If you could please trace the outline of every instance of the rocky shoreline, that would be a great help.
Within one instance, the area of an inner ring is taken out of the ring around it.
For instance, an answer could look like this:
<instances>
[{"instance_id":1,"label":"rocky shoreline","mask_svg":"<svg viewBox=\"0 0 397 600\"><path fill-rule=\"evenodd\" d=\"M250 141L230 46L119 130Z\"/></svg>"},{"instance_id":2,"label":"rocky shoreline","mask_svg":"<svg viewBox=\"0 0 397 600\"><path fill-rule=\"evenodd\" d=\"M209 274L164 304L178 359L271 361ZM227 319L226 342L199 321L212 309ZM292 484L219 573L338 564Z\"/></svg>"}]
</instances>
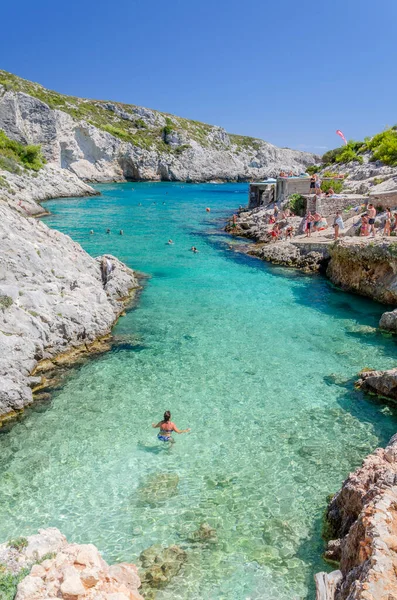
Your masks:
<instances>
[{"instance_id":1,"label":"rocky shoreline","mask_svg":"<svg viewBox=\"0 0 397 600\"><path fill-rule=\"evenodd\" d=\"M322 572L315 575L317 600L390 600L397 596L397 433L385 448L378 448L363 461L363 465L348 476L339 492L332 497L325 514L323 535L328 541L323 558L339 567L330 573ZM264 209L242 210L235 221L229 221L226 230L233 235L248 237L254 244L242 247L236 246L237 250L277 265L296 268L308 273L321 271L336 285L344 290L366 296L386 304L397 305L397 242L389 238L366 240L352 237L336 241L329 239L302 239L302 218L289 218L288 223L293 225L299 237L271 243L268 236L269 228L257 213L264 213ZM356 387L387 401L397 401L397 368L386 371L365 370L360 373ZM382 329L397 333L397 309L383 313L378 326Z\"/></svg>"},{"instance_id":2,"label":"rocky shoreline","mask_svg":"<svg viewBox=\"0 0 397 600\"><path fill-rule=\"evenodd\" d=\"M82 355L102 351L109 348L108 338L111 328L140 286L135 273L116 258L108 255L94 259L69 237L48 227L43 223L30 216L30 211L25 212L25 204L14 198L0 203L0 423L16 416L27 406L33 402L33 392L49 385L43 374L59 365L70 364ZM110 271L104 276L103 264Z\"/></svg>"}]
</instances>

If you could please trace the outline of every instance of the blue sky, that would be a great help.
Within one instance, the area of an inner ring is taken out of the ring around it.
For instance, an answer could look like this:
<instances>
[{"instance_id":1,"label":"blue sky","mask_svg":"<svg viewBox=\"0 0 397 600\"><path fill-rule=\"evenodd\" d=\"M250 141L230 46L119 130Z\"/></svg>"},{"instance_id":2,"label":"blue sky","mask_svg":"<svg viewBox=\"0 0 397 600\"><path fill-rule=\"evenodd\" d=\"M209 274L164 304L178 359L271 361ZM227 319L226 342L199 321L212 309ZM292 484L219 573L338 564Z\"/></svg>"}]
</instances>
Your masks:
<instances>
[{"instance_id":1,"label":"blue sky","mask_svg":"<svg viewBox=\"0 0 397 600\"><path fill-rule=\"evenodd\" d=\"M329 2L306 0L278 0L271 3L261 0L171 0L167 2L156 0L86 0L65 2L22 0L2 6L2 34L0 38L0 67L52 89L77 96L124 101L223 126L230 132L260 137L278 145L320 152L340 145L334 130L341 129L348 138L361 139L397 122L397 46L396 42L397 0L333 0Z\"/></svg>"}]
</instances>

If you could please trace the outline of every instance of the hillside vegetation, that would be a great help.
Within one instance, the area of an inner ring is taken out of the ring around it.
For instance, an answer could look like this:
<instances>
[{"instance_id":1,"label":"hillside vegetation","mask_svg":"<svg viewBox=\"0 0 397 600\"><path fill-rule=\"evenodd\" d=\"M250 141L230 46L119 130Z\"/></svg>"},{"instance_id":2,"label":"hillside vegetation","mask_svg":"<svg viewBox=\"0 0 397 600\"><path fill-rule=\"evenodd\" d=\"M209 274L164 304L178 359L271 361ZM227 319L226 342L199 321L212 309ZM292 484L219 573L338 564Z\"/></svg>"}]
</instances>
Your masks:
<instances>
[{"instance_id":1,"label":"hillside vegetation","mask_svg":"<svg viewBox=\"0 0 397 600\"><path fill-rule=\"evenodd\" d=\"M45 165L45 160L42 155L40 146L36 145L24 145L8 138L4 132L0 129L0 168L16 174L20 174L24 168L34 171L38 171Z\"/></svg>"},{"instance_id":2,"label":"hillside vegetation","mask_svg":"<svg viewBox=\"0 0 397 600\"><path fill-rule=\"evenodd\" d=\"M387 129L371 138L367 137L362 141L357 141L349 140L348 144L338 148L326 152L322 157L323 166L327 166L338 163L349 163L355 161L359 163L363 163L363 154L367 152L371 153L370 161L374 162L379 160L384 164L390 166L397 166L397 125Z\"/></svg>"},{"instance_id":3,"label":"hillside vegetation","mask_svg":"<svg viewBox=\"0 0 397 600\"><path fill-rule=\"evenodd\" d=\"M153 111L134 105L111 101L90 100L62 94L49 90L39 84L28 81L0 69L0 84L9 90L26 93L46 103L50 108L62 110L78 120L84 120L96 127L138 147L149 150L154 149L165 152L180 154L190 147L184 141L193 140L205 147L219 148L224 147L224 141L221 136L214 136L214 127L208 124L179 117L158 111ZM228 141L231 145L230 150L237 152L248 148L257 149L265 142L255 138L231 134ZM170 143L171 136L176 136L176 143Z\"/></svg>"}]
</instances>

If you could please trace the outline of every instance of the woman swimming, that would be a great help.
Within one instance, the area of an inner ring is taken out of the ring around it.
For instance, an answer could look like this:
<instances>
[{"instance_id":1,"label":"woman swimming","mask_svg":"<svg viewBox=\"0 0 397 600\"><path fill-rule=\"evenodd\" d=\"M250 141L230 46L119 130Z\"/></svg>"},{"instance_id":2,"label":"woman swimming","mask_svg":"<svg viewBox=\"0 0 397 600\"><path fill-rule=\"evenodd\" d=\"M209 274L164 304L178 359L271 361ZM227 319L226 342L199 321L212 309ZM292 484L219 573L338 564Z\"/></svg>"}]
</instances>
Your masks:
<instances>
[{"instance_id":1,"label":"woman swimming","mask_svg":"<svg viewBox=\"0 0 397 600\"><path fill-rule=\"evenodd\" d=\"M153 422L152 427L155 428L160 428L160 431L157 437L161 441L175 443L170 433L174 432L180 434L185 433L190 431L190 429L180 430L175 425L171 420L171 414L169 410L164 413L164 419L155 425Z\"/></svg>"}]
</instances>

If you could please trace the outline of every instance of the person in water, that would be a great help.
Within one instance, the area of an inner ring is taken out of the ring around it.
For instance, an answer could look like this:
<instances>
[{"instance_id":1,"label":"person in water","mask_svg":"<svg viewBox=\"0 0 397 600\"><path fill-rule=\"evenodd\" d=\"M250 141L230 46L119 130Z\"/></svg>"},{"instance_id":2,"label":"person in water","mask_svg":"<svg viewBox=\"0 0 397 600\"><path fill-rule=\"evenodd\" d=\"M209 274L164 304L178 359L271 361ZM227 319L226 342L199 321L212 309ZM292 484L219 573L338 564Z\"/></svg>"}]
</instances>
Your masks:
<instances>
[{"instance_id":1,"label":"person in water","mask_svg":"<svg viewBox=\"0 0 397 600\"><path fill-rule=\"evenodd\" d=\"M156 424L152 423L152 428L160 428L160 431L157 437L161 441L175 443L170 433L174 432L180 434L190 432L190 429L180 430L175 425L171 420L171 415L170 411L165 411L163 420Z\"/></svg>"},{"instance_id":2,"label":"person in water","mask_svg":"<svg viewBox=\"0 0 397 600\"><path fill-rule=\"evenodd\" d=\"M169 239L167 243L169 245L173 245L174 243L172 239Z\"/></svg>"}]
</instances>

